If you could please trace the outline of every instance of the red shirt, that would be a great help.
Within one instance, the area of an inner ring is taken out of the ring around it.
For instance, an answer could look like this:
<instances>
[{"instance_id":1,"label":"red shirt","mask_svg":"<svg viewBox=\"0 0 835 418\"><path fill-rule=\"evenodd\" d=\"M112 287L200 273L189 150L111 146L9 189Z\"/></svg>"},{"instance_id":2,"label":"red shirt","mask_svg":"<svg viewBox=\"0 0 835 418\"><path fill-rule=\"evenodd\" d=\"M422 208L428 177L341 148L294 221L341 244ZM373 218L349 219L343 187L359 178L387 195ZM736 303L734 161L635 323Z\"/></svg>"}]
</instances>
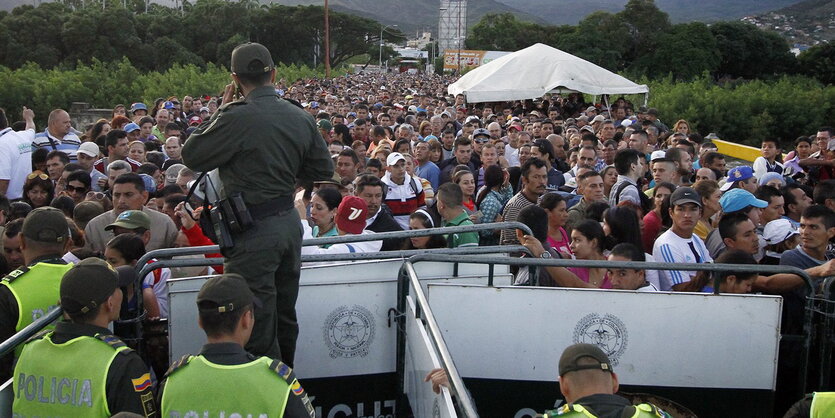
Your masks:
<instances>
[{"instance_id":1,"label":"red shirt","mask_svg":"<svg viewBox=\"0 0 835 418\"><path fill-rule=\"evenodd\" d=\"M659 215L653 210L646 214L643 219L643 226L642 237L644 248L650 250L654 247L654 243L662 227L662 221Z\"/></svg>"}]
</instances>

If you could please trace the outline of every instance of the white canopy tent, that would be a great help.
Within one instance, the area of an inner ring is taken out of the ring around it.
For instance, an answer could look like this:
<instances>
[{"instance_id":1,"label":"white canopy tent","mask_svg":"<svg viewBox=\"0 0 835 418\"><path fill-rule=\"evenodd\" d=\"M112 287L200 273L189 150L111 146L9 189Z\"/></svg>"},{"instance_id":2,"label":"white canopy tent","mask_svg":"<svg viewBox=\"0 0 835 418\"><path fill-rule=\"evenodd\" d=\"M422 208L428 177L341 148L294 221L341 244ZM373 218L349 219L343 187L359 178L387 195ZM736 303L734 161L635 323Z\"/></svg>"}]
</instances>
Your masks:
<instances>
[{"instance_id":1,"label":"white canopy tent","mask_svg":"<svg viewBox=\"0 0 835 418\"><path fill-rule=\"evenodd\" d=\"M539 98L550 92L578 92L596 95L629 94L648 94L649 90L647 86L637 84L621 76L573 55L541 43L537 43L529 47L504 56L472 70L448 87L449 94L464 94L469 103L520 100Z\"/></svg>"}]
</instances>

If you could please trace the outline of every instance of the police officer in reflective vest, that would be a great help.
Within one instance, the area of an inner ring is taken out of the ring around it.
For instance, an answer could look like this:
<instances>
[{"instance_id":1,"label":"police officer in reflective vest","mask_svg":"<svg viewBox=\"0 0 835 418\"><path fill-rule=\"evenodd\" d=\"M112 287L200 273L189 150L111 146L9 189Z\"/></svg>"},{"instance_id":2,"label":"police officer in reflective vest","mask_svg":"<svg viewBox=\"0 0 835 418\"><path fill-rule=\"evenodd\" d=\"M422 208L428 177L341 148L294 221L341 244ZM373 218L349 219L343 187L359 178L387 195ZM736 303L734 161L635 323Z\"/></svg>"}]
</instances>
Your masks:
<instances>
[{"instance_id":1,"label":"police officer in reflective vest","mask_svg":"<svg viewBox=\"0 0 835 418\"><path fill-rule=\"evenodd\" d=\"M823 418L835 416L835 392L816 392L808 394L802 399L794 404L786 413L782 418Z\"/></svg>"},{"instance_id":2,"label":"police officer in reflective vest","mask_svg":"<svg viewBox=\"0 0 835 418\"><path fill-rule=\"evenodd\" d=\"M186 356L171 366L159 390L159 401L163 417L217 416L266 417L315 417L314 410L307 395L290 367L277 360L253 355L245 351L244 347L253 330L254 320L253 307L259 303L242 278L234 274L212 277L202 287L197 297L199 324L206 334L208 341L197 356Z\"/></svg>"},{"instance_id":3,"label":"police officer in reflective vest","mask_svg":"<svg viewBox=\"0 0 835 418\"><path fill-rule=\"evenodd\" d=\"M64 215L60 210L49 207L34 209L25 219L22 227L21 247L24 259L24 265L0 280L0 341L4 341L56 306L59 299L59 288L62 276L72 267L60 258L68 251L71 244L68 224ZM14 356L8 355L3 358L0 367L0 382L4 382L11 377L13 358L19 355L22 347L18 347Z\"/></svg>"},{"instance_id":4,"label":"police officer in reflective vest","mask_svg":"<svg viewBox=\"0 0 835 418\"><path fill-rule=\"evenodd\" d=\"M631 405L628 400L615 394L618 390L618 379L606 354L597 345L585 344L576 344L566 348L561 357L559 363L560 389L567 403L556 410L547 411L541 416L546 418L561 417L593 418L598 417L669 417L669 415L651 404Z\"/></svg>"},{"instance_id":5,"label":"police officer in reflective vest","mask_svg":"<svg viewBox=\"0 0 835 418\"><path fill-rule=\"evenodd\" d=\"M327 180L333 177L333 164L326 145L312 117L302 109L276 95L274 61L266 47L257 43L246 43L236 47L231 54L232 83L226 86L222 105L209 121L204 122L190 135L182 150L183 161L192 170L206 172L217 169L223 185L223 200L215 204L208 214L221 238L218 243L225 258L224 271L243 276L263 306L255 309L256 325L247 349L253 353L281 359L288 365L293 365L298 328L295 308L299 286L301 241L302 237L293 197L297 181ZM237 91L244 97L234 101Z\"/></svg>"},{"instance_id":6,"label":"police officer in reflective vest","mask_svg":"<svg viewBox=\"0 0 835 418\"><path fill-rule=\"evenodd\" d=\"M55 330L38 334L26 343L15 367L13 381L14 400L13 409L16 417L70 417L109 417L121 412L128 412L147 417L157 416L157 409L152 390L149 370L138 355L110 332L107 327L113 320L118 319L123 297L120 287L128 284L122 283L116 270L105 261L95 258L90 258L81 261L64 275L60 285L60 303L66 319L56 325Z\"/></svg>"}]
</instances>

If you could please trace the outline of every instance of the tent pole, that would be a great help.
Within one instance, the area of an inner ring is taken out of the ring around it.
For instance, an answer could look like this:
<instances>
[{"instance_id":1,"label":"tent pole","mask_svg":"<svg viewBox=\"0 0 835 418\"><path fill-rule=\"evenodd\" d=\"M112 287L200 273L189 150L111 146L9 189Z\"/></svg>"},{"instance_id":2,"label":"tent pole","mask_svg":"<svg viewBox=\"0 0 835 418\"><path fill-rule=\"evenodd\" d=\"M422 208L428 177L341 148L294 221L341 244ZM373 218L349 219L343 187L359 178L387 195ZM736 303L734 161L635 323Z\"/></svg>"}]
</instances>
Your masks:
<instances>
[{"instance_id":1,"label":"tent pole","mask_svg":"<svg viewBox=\"0 0 835 418\"><path fill-rule=\"evenodd\" d=\"M648 97L649 93L647 92L645 93L644 94L644 107L648 106Z\"/></svg>"},{"instance_id":2,"label":"tent pole","mask_svg":"<svg viewBox=\"0 0 835 418\"><path fill-rule=\"evenodd\" d=\"M606 108L609 113L609 117L611 118L611 110L610 105L608 99L608 95L603 95L604 102L606 106Z\"/></svg>"}]
</instances>

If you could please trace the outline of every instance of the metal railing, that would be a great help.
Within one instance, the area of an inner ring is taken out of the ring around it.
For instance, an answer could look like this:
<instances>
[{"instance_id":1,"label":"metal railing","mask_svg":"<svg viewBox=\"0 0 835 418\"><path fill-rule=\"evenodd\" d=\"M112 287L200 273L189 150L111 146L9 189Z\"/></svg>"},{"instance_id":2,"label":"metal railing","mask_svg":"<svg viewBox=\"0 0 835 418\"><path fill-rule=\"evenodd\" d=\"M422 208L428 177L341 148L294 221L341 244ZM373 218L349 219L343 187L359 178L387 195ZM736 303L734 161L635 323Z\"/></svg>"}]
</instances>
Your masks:
<instances>
[{"instance_id":1,"label":"metal railing","mask_svg":"<svg viewBox=\"0 0 835 418\"><path fill-rule=\"evenodd\" d=\"M673 263L560 259L518 258L491 256L472 256L465 261L470 264L503 264L512 266L608 268L619 268L649 270L673 270L719 272L731 270L736 273L763 273L767 274L790 273L801 277L809 294L805 302L803 330L801 335L783 335L782 340L799 341L802 346L802 351L798 373L800 384L796 391L799 398L805 394L812 333L812 313L814 305L814 282L805 271L795 267L785 266ZM398 284L398 302L397 306L399 323L398 331L397 371L402 378L405 368L405 336L402 331L406 300L409 290L418 279L413 264L420 262L460 262L460 258L448 255L420 254L409 258L402 267ZM455 369L438 325L431 311L423 290L418 285L415 292L420 311L424 313L431 337L439 346L442 362L452 384L463 388L463 382ZM458 400L472 401L465 392L465 397ZM714 280L715 289L718 289L718 276ZM488 277L488 282L492 287L492 277Z\"/></svg>"},{"instance_id":2,"label":"metal railing","mask_svg":"<svg viewBox=\"0 0 835 418\"><path fill-rule=\"evenodd\" d=\"M419 279L412 263L407 260L401 268L398 282L397 317L397 348L396 369L398 376L399 390L401 394L405 393L406 323L406 300L409 290L413 291L415 296L415 316L423 319L427 327L430 340L439 354L441 364L447 375L450 384L449 389L456 399L461 415L471 418L475 418L479 416L474 402L466 388L460 375L454 363L439 326L430 308L425 294L420 284ZM417 255L409 260L422 256Z\"/></svg>"},{"instance_id":3,"label":"metal railing","mask_svg":"<svg viewBox=\"0 0 835 418\"><path fill-rule=\"evenodd\" d=\"M476 232L486 230L511 229L520 229L526 234L533 234L528 226L519 222L499 222L497 223L490 223L460 226L385 232L370 234L357 234L307 239L302 241L302 246L315 246L394 239L400 239L469 232ZM218 245L204 246L161 249L146 252L138 261L136 266L143 266L153 259L160 259L188 255L203 255L221 252ZM211 265L221 264L223 259L218 257L210 259L214 261ZM195 265L183 265L187 266L197 266Z\"/></svg>"},{"instance_id":4,"label":"metal railing","mask_svg":"<svg viewBox=\"0 0 835 418\"><path fill-rule=\"evenodd\" d=\"M520 252L529 253L526 247L519 245L510 245L508 246L490 246L457 248L449 249L445 248L405 250L363 253L325 254L301 255L301 262L329 262L397 259L404 259L421 254L477 255ZM139 271L138 276L143 277L154 270L162 268L195 267L205 267L224 263L222 258L190 258L186 259L162 259L150 264L141 265L137 264ZM466 262L466 259L459 259L459 263ZM455 271L452 276L458 276Z\"/></svg>"},{"instance_id":5,"label":"metal railing","mask_svg":"<svg viewBox=\"0 0 835 418\"><path fill-rule=\"evenodd\" d=\"M832 359L835 343L835 288L835 276L824 279L822 286L823 292L821 298L816 300L819 306L816 312L822 317L822 325L818 328L819 336L818 340L820 364L819 370L820 374L818 391L829 391L833 390L832 375Z\"/></svg>"},{"instance_id":6,"label":"metal railing","mask_svg":"<svg viewBox=\"0 0 835 418\"><path fill-rule=\"evenodd\" d=\"M58 306L49 311L43 316L35 321L0 344L0 357L2 357L13 352L17 346L24 343L33 336L62 316L63 312L62 308Z\"/></svg>"}]
</instances>

